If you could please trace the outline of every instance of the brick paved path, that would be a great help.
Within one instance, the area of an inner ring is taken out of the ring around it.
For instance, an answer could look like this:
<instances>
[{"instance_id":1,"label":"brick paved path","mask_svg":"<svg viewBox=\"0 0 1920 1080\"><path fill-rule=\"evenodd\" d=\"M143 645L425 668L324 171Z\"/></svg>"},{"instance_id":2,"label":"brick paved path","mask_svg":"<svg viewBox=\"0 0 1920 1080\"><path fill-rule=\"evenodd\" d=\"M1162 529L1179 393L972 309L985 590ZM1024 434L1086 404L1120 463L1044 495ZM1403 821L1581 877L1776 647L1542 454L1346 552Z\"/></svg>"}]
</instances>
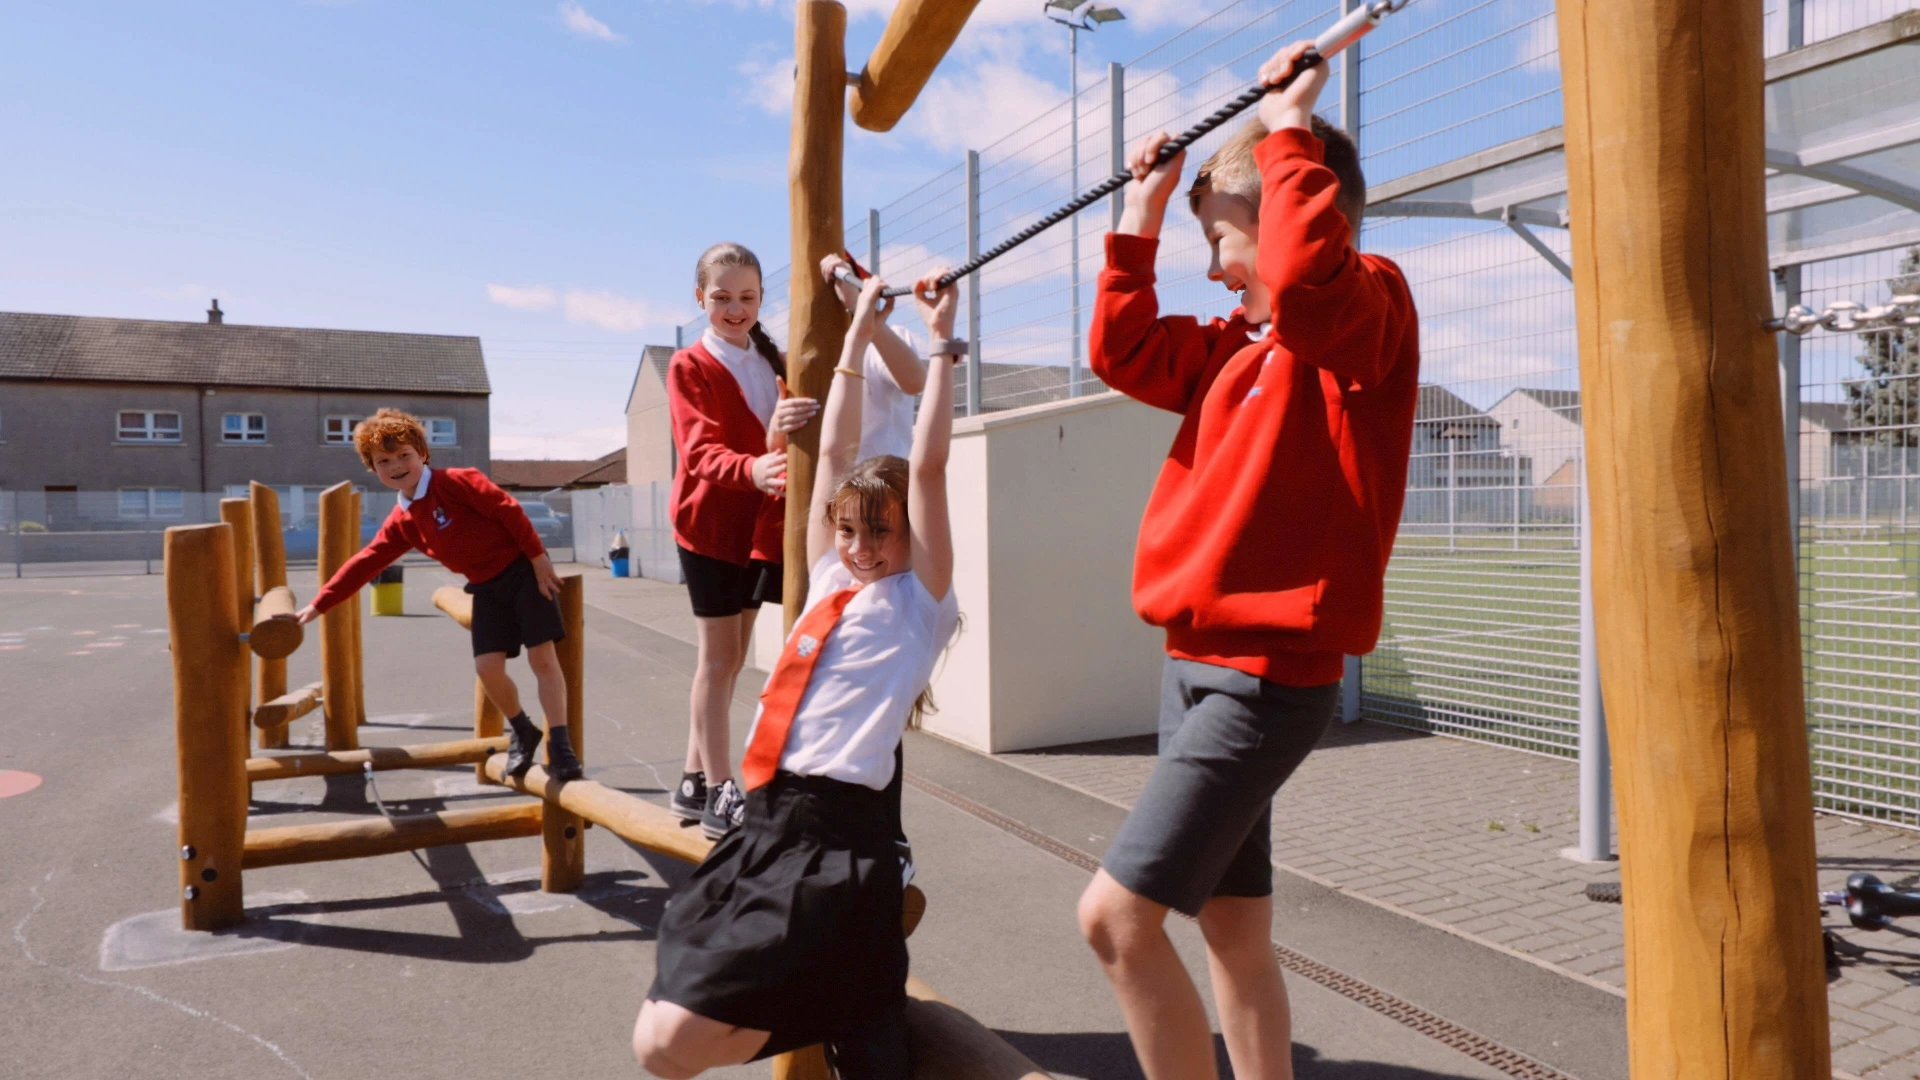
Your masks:
<instances>
[{"instance_id":1,"label":"brick paved path","mask_svg":"<svg viewBox=\"0 0 1920 1080\"><path fill-rule=\"evenodd\" d=\"M1574 763L1364 722L1335 726L1277 799L1273 822L1274 862L1284 869L1616 990L1625 984L1620 908L1584 899L1587 883L1619 879L1614 867L1574 864L1557 853L1577 844L1577 773ZM1871 950L1847 961L1830 991L1835 1068L1869 1080L1920 1079L1920 939L1855 931L1832 909L1825 924L1839 931L1844 946ZM1121 805L1130 807L1153 766L1153 739L1135 738L999 756L1002 760ZM1901 883L1920 876L1920 834L1823 815L1816 819L1822 886L1837 889L1858 869Z\"/></svg>"}]
</instances>

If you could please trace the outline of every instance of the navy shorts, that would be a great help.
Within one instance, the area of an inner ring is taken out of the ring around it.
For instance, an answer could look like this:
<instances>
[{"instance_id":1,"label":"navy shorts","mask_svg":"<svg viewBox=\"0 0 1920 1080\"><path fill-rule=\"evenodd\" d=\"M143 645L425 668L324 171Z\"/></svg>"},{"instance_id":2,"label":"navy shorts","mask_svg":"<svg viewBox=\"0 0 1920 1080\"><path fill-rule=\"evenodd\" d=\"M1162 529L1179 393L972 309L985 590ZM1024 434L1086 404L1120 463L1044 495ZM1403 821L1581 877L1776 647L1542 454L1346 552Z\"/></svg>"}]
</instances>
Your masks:
<instances>
[{"instance_id":1,"label":"navy shorts","mask_svg":"<svg viewBox=\"0 0 1920 1080\"><path fill-rule=\"evenodd\" d=\"M1305 688L1282 686L1227 667L1169 658L1163 671L1158 763L1102 862L1109 875L1136 894L1193 917L1212 896L1263 897L1272 894L1271 821L1273 796L1317 743L1331 720L1338 699L1339 683Z\"/></svg>"},{"instance_id":2,"label":"navy shorts","mask_svg":"<svg viewBox=\"0 0 1920 1080\"><path fill-rule=\"evenodd\" d=\"M556 600L547 598L540 592L531 562L523 555L500 574L484 582L470 583L464 589L474 598L470 631L474 656L503 652L509 658L518 656L523 646L531 647L563 639L565 635L563 620Z\"/></svg>"}]
</instances>

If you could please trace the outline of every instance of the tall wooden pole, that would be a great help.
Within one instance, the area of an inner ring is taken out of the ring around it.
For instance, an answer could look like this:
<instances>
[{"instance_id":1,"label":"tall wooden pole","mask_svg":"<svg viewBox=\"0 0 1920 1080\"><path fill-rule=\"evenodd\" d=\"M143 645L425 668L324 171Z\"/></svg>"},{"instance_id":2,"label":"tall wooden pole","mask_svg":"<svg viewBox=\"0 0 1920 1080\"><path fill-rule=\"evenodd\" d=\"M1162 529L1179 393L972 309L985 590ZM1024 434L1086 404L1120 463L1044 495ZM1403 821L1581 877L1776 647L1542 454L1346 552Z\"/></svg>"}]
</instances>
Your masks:
<instances>
[{"instance_id":1,"label":"tall wooden pole","mask_svg":"<svg viewBox=\"0 0 1920 1080\"><path fill-rule=\"evenodd\" d=\"M909 108L963 28L979 0L900 0L857 82L848 108L857 125L872 131L889 131Z\"/></svg>"},{"instance_id":2,"label":"tall wooden pole","mask_svg":"<svg viewBox=\"0 0 1920 1080\"><path fill-rule=\"evenodd\" d=\"M253 591L263 598L272 588L287 586L282 522L277 494L268 486L253 481L249 487L255 558L257 570ZM287 666L285 658L274 659L258 658L256 705L264 704L287 693ZM258 729L257 744L260 749L284 748L288 743L287 725Z\"/></svg>"},{"instance_id":3,"label":"tall wooden pole","mask_svg":"<svg viewBox=\"0 0 1920 1080\"><path fill-rule=\"evenodd\" d=\"M796 7L796 77L789 166L791 233L790 315L787 383L794 394L824 402L849 320L834 290L823 282L816 268L823 257L843 247L842 206L842 160L846 106L845 9L837 0L798 0ZM808 579L806 560L807 512L814 479L823 412L789 438L783 595L786 627L790 629L804 605Z\"/></svg>"},{"instance_id":4,"label":"tall wooden pole","mask_svg":"<svg viewBox=\"0 0 1920 1080\"><path fill-rule=\"evenodd\" d=\"M326 750L345 750L358 748L354 691L354 661L353 606L359 602L356 593L321 616L321 652ZM358 542L358 521L354 518L351 485L344 481L323 491L319 500L318 551L318 576L321 587L350 558Z\"/></svg>"},{"instance_id":5,"label":"tall wooden pole","mask_svg":"<svg viewBox=\"0 0 1920 1080\"><path fill-rule=\"evenodd\" d=\"M247 651L240 638L243 624L235 595L234 530L225 523L168 528L164 542L164 568L173 674L179 804L178 847L183 928L190 930L217 930L239 924L243 920L242 871L249 787L246 775L247 743L244 709Z\"/></svg>"},{"instance_id":6,"label":"tall wooden pole","mask_svg":"<svg viewBox=\"0 0 1920 1080\"><path fill-rule=\"evenodd\" d=\"M232 531L234 588L236 609L243 632L249 631L253 623L255 564L250 500L238 497L222 499L219 506L221 519ZM252 691L251 667L250 662L243 671L238 686L239 695L237 714L243 727L243 742L249 738Z\"/></svg>"},{"instance_id":7,"label":"tall wooden pole","mask_svg":"<svg viewBox=\"0 0 1920 1080\"><path fill-rule=\"evenodd\" d=\"M1764 178L1762 11L1757 5L1696 0L1558 0L1577 313L1591 497L1596 613L1621 833L1632 1075L1638 1078L1806 1079L1829 1074L1828 1018L1818 909L1793 544L1787 525L1785 458L1770 317Z\"/></svg>"},{"instance_id":8,"label":"tall wooden pole","mask_svg":"<svg viewBox=\"0 0 1920 1080\"><path fill-rule=\"evenodd\" d=\"M583 729L584 709L584 581L579 575L564 576L558 601L561 611L565 636L555 648L567 683L567 706L566 725L575 753L584 761ZM543 813L542 891L563 893L576 891L585 876L585 819L555 803L546 803Z\"/></svg>"},{"instance_id":9,"label":"tall wooden pole","mask_svg":"<svg viewBox=\"0 0 1920 1080\"><path fill-rule=\"evenodd\" d=\"M351 655L352 701L355 727L367 723L364 687L364 652L362 638L365 601L362 595L356 594L352 599L350 610L352 631ZM362 492L352 491L351 511L350 556L358 553L364 546L362 538L363 511Z\"/></svg>"}]
</instances>

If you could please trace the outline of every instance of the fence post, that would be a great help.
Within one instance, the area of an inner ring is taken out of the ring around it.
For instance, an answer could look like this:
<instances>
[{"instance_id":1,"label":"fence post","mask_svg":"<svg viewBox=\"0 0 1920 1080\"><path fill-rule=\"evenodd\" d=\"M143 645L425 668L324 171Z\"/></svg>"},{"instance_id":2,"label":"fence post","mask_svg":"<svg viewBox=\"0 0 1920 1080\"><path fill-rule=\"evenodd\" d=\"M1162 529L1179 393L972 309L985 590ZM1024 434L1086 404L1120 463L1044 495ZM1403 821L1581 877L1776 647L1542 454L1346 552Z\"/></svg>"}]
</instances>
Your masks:
<instances>
[{"instance_id":1,"label":"fence post","mask_svg":"<svg viewBox=\"0 0 1920 1080\"><path fill-rule=\"evenodd\" d=\"M1789 522L1795 548L1795 568L1798 572L1801 515L1800 498L1801 352L1802 340L1800 335L1782 331L1776 337L1779 354L1779 368L1784 432ZM1774 273L1776 314L1781 315L1802 301L1801 268L1798 264L1779 268ZM1799 8L1799 0L1792 0L1789 11Z\"/></svg>"},{"instance_id":2,"label":"fence post","mask_svg":"<svg viewBox=\"0 0 1920 1080\"><path fill-rule=\"evenodd\" d=\"M1358 656L1345 656L1341 688L1341 718L1343 723L1352 723L1360 720L1360 713L1362 678L1362 659Z\"/></svg>"},{"instance_id":3,"label":"fence post","mask_svg":"<svg viewBox=\"0 0 1920 1080\"><path fill-rule=\"evenodd\" d=\"M1579 783L1579 846L1572 854L1581 862L1611 861L1611 773L1603 697L1599 676L1593 602L1592 553L1588 488L1583 455L1580 480L1579 579L1578 738Z\"/></svg>"},{"instance_id":4,"label":"fence post","mask_svg":"<svg viewBox=\"0 0 1920 1080\"><path fill-rule=\"evenodd\" d=\"M978 415L981 411L983 393L980 296L980 271L968 275L967 294L968 319L967 416ZM977 258L981 250L980 195L980 161L978 151L968 150L966 157L966 245L968 261Z\"/></svg>"},{"instance_id":5,"label":"fence post","mask_svg":"<svg viewBox=\"0 0 1920 1080\"><path fill-rule=\"evenodd\" d=\"M1339 88L1341 108L1340 126L1354 141L1357 148L1360 134L1360 41L1341 52L1341 61L1339 75ZM1342 0L1341 8L1343 16L1348 15L1361 6L1364 0Z\"/></svg>"},{"instance_id":6,"label":"fence post","mask_svg":"<svg viewBox=\"0 0 1920 1080\"><path fill-rule=\"evenodd\" d=\"M12 522L14 538L16 573L16 578L23 578L24 556L24 533L21 527L20 493L16 491L12 493Z\"/></svg>"},{"instance_id":7,"label":"fence post","mask_svg":"<svg viewBox=\"0 0 1920 1080\"><path fill-rule=\"evenodd\" d=\"M878 209L869 208L867 218L868 269L872 275L880 275L881 253L880 216Z\"/></svg>"},{"instance_id":8,"label":"fence post","mask_svg":"<svg viewBox=\"0 0 1920 1080\"><path fill-rule=\"evenodd\" d=\"M1125 119L1125 66L1118 62L1110 62L1108 75L1109 89L1109 127L1110 131L1109 150L1109 175L1126 170ZM1110 230L1118 231L1124 207L1124 187L1115 190L1109 199L1110 213Z\"/></svg>"}]
</instances>

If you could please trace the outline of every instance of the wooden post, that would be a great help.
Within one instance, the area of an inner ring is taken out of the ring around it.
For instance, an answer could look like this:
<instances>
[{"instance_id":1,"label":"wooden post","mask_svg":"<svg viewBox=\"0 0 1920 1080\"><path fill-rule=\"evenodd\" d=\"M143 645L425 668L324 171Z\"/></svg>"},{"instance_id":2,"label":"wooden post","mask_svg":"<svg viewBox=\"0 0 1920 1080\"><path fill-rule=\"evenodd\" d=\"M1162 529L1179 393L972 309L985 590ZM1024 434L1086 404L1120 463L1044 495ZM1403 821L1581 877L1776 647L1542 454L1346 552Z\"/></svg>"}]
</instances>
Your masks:
<instances>
[{"instance_id":1,"label":"wooden post","mask_svg":"<svg viewBox=\"0 0 1920 1080\"><path fill-rule=\"evenodd\" d=\"M352 641L351 652L352 701L355 727L367 723L364 688L364 653L362 636L365 601L360 593L352 597L351 610ZM363 548L362 533L363 514L362 493L355 490L352 494L351 552L356 554Z\"/></svg>"},{"instance_id":2,"label":"wooden post","mask_svg":"<svg viewBox=\"0 0 1920 1080\"><path fill-rule=\"evenodd\" d=\"M255 593L263 598L274 588L287 586L282 521L277 494L271 488L256 481L249 485L256 568ZM256 704L266 704L288 693L286 659L261 657L257 659ZM287 725L258 729L257 744L260 749L283 748L289 743Z\"/></svg>"},{"instance_id":3,"label":"wooden post","mask_svg":"<svg viewBox=\"0 0 1920 1080\"><path fill-rule=\"evenodd\" d=\"M823 1047L816 1045L775 1056L772 1060L772 1080L833 1080L833 1074L826 1060Z\"/></svg>"},{"instance_id":4,"label":"wooden post","mask_svg":"<svg viewBox=\"0 0 1920 1080\"><path fill-rule=\"evenodd\" d=\"M837 0L798 0L796 11L796 76L789 165L791 238L790 310L787 383L794 394L825 401L848 321L834 289L824 284L816 268L823 257L842 248L842 161L845 115L846 79L844 39L847 11ZM807 512L816 465L822 419L818 417L789 436L783 595L786 626L789 630L804 606L808 582L806 551Z\"/></svg>"},{"instance_id":5,"label":"wooden post","mask_svg":"<svg viewBox=\"0 0 1920 1080\"><path fill-rule=\"evenodd\" d=\"M221 519L232 531L233 556L234 596L241 632L249 635L253 621L255 569L250 500L238 497L221 499L219 506ZM245 664L239 688L239 713L243 727L243 742L247 741L253 691L251 662Z\"/></svg>"},{"instance_id":6,"label":"wooden post","mask_svg":"<svg viewBox=\"0 0 1920 1080\"><path fill-rule=\"evenodd\" d=\"M1762 13L1757 5L1699 0L1558 0L1574 267L1591 502L1596 617L1623 857L1630 1063L1633 1076L1781 1080L1829 1075L1828 1013L1815 874L1810 762L1802 684L1800 612L1786 502L1784 444L1770 318L1764 167Z\"/></svg>"},{"instance_id":7,"label":"wooden post","mask_svg":"<svg viewBox=\"0 0 1920 1080\"><path fill-rule=\"evenodd\" d=\"M576 754L584 761L583 728L584 704L584 643L583 580L578 574L562 578L562 588L558 598L566 637L555 648L567 683L567 705L566 726ZM549 804L543 819L542 891L562 893L575 891L583 880L585 868L585 819L555 804Z\"/></svg>"},{"instance_id":8,"label":"wooden post","mask_svg":"<svg viewBox=\"0 0 1920 1080\"><path fill-rule=\"evenodd\" d=\"M357 720L354 710L353 672L354 646L352 615L358 597L349 597L321 616L322 700L325 724L325 749L344 750L357 748ZM351 556L357 544L358 523L353 517L351 484L343 481L323 491L319 500L318 555L318 579L322 586Z\"/></svg>"},{"instance_id":9,"label":"wooden post","mask_svg":"<svg viewBox=\"0 0 1920 1080\"><path fill-rule=\"evenodd\" d=\"M483 682L476 677L475 685L474 726L474 738L492 738L504 734L505 718L488 696ZM457 586L441 586L432 595L432 603L464 628L470 628L472 613L472 596ZM475 781L481 784L494 783L487 775L484 761L475 764Z\"/></svg>"},{"instance_id":10,"label":"wooden post","mask_svg":"<svg viewBox=\"0 0 1920 1080\"><path fill-rule=\"evenodd\" d=\"M234 585L234 530L226 524L170 527L164 537L164 568L173 670L179 803L178 847L184 929L215 931L243 921L242 868L249 789L245 771L247 752L244 686L247 664Z\"/></svg>"},{"instance_id":11,"label":"wooden post","mask_svg":"<svg viewBox=\"0 0 1920 1080\"><path fill-rule=\"evenodd\" d=\"M856 124L871 131L889 131L911 105L967 21L980 0L903 0L896 6L853 91L849 110Z\"/></svg>"}]
</instances>

